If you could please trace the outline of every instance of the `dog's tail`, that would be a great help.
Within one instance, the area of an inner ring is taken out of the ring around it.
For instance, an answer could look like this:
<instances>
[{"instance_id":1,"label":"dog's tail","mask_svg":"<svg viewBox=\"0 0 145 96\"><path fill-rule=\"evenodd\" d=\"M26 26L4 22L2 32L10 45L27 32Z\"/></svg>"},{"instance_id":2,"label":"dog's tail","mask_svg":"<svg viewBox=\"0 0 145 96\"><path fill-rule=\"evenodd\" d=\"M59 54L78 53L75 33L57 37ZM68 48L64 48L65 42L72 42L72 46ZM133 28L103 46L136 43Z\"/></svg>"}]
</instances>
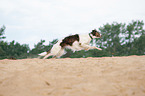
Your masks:
<instances>
[{"instance_id":1,"label":"dog's tail","mask_svg":"<svg viewBox=\"0 0 145 96\"><path fill-rule=\"evenodd\" d=\"M47 54L47 52L44 52L37 55L41 56L46 56Z\"/></svg>"}]
</instances>

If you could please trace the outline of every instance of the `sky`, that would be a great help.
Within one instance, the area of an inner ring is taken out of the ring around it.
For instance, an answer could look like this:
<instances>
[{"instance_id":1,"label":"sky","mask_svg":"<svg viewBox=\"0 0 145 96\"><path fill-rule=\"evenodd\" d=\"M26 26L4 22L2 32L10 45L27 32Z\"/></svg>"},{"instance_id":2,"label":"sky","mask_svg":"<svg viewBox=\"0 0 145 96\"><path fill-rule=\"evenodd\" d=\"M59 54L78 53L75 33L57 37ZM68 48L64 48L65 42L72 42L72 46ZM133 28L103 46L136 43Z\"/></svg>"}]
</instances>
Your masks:
<instances>
[{"instance_id":1,"label":"sky","mask_svg":"<svg viewBox=\"0 0 145 96\"><path fill-rule=\"evenodd\" d=\"M74 34L85 34L91 32L91 30L96 29L97 29L107 23L111 23L115 22L122 23L128 23L132 21L133 20L143 20L145 23L145 0L0 0L0 26L1 28L4 24L6 28L5 33L6 38L5 41L10 42L13 40L20 43L21 44L29 44L29 48L33 48L35 43L36 45L41 39L46 41L45 44L49 44L49 41L51 41L55 39L59 39L66 36Z\"/></svg>"}]
</instances>

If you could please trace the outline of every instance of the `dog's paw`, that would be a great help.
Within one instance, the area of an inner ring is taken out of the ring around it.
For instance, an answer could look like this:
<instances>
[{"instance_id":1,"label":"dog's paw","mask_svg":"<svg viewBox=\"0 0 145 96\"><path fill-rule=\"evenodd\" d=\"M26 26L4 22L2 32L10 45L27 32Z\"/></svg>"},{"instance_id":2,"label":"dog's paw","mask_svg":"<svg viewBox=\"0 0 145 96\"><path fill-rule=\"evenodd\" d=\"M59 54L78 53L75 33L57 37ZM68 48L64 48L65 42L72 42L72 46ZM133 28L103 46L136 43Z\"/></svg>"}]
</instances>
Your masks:
<instances>
[{"instance_id":1,"label":"dog's paw","mask_svg":"<svg viewBox=\"0 0 145 96\"><path fill-rule=\"evenodd\" d=\"M97 48L99 50L103 50L101 48Z\"/></svg>"}]
</instances>

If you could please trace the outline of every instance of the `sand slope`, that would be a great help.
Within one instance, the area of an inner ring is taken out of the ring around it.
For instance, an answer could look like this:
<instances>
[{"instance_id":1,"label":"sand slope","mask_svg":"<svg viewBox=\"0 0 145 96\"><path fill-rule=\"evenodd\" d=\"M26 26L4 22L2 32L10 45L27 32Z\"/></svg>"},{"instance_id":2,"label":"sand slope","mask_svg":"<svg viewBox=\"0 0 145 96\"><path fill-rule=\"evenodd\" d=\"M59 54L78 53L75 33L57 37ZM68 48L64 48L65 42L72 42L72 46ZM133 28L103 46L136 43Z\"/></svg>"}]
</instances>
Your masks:
<instances>
[{"instance_id":1,"label":"sand slope","mask_svg":"<svg viewBox=\"0 0 145 96\"><path fill-rule=\"evenodd\" d=\"M39 59L33 59L11 60L0 60L0 96L145 96L145 56L131 56L127 57L116 57L94 58L80 58L72 59L68 58L62 59L49 59L45 60Z\"/></svg>"}]
</instances>

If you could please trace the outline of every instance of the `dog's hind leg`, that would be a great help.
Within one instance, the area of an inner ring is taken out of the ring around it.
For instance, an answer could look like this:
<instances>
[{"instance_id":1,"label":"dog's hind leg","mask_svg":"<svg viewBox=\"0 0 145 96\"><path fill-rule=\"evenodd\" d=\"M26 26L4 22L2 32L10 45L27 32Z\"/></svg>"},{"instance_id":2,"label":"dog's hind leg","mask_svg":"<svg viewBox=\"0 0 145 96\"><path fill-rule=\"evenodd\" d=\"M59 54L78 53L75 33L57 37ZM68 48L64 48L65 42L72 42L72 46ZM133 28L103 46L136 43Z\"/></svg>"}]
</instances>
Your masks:
<instances>
[{"instance_id":1,"label":"dog's hind leg","mask_svg":"<svg viewBox=\"0 0 145 96\"><path fill-rule=\"evenodd\" d=\"M53 55L53 58L58 58L65 54L66 53L64 49L62 47L59 52L55 55L51 54L53 53L48 53L43 59L49 58L48 57Z\"/></svg>"},{"instance_id":2,"label":"dog's hind leg","mask_svg":"<svg viewBox=\"0 0 145 96\"><path fill-rule=\"evenodd\" d=\"M58 58L67 53L65 52L64 48L59 49L61 50L55 55L57 56L54 56L54 58Z\"/></svg>"},{"instance_id":3,"label":"dog's hind leg","mask_svg":"<svg viewBox=\"0 0 145 96\"><path fill-rule=\"evenodd\" d=\"M42 59L45 59L49 57L50 56L52 56L52 54L48 54Z\"/></svg>"},{"instance_id":4,"label":"dog's hind leg","mask_svg":"<svg viewBox=\"0 0 145 96\"><path fill-rule=\"evenodd\" d=\"M43 56L38 56L37 58L39 59Z\"/></svg>"},{"instance_id":5,"label":"dog's hind leg","mask_svg":"<svg viewBox=\"0 0 145 96\"><path fill-rule=\"evenodd\" d=\"M50 56L52 56L51 52L49 51L51 50L49 50L43 59L45 59L49 57Z\"/></svg>"}]
</instances>

